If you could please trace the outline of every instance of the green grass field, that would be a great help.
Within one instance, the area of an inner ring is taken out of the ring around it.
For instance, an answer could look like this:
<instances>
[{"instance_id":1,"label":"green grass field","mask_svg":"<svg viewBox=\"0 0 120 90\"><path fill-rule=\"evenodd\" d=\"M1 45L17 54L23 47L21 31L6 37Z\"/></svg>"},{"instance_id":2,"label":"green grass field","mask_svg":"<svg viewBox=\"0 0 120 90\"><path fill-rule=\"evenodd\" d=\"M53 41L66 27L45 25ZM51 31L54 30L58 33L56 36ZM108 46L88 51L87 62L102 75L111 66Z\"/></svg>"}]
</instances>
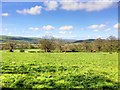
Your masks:
<instances>
[{"instance_id":1,"label":"green grass field","mask_svg":"<svg viewBox=\"0 0 120 90\"><path fill-rule=\"evenodd\" d=\"M75 53L31 53L24 52L26 53L14 52L12 53L5 51L2 52L2 66L1 64L2 72L4 74L1 75L2 79L2 87L5 88L87 88L99 88L102 90L104 89L111 90L113 89L116 90L118 85L118 53L108 54L110 53L87 53L83 52Z\"/></svg>"}]
</instances>

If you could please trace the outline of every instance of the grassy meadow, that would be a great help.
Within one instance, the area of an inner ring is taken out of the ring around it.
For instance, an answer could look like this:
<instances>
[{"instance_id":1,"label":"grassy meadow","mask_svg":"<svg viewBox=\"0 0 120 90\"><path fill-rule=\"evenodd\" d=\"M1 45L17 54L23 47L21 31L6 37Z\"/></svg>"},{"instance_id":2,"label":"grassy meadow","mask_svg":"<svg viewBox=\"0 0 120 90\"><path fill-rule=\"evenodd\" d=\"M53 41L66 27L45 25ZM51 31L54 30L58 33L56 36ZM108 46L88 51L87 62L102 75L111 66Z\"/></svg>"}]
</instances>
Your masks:
<instances>
[{"instance_id":1,"label":"grassy meadow","mask_svg":"<svg viewBox=\"0 0 120 90\"><path fill-rule=\"evenodd\" d=\"M98 88L102 90L104 89L111 90L116 90L118 85L118 53L114 52L116 53L111 54L103 52L95 53L87 52L67 53L32 53L24 52L22 53L17 51L12 53L11 53L7 51L1 51L2 59L2 66L1 64L2 72L2 76L1 74L2 82L2 87L5 88L58 88L56 89L63 88L86 88L84 89L92 88Z\"/></svg>"}]
</instances>

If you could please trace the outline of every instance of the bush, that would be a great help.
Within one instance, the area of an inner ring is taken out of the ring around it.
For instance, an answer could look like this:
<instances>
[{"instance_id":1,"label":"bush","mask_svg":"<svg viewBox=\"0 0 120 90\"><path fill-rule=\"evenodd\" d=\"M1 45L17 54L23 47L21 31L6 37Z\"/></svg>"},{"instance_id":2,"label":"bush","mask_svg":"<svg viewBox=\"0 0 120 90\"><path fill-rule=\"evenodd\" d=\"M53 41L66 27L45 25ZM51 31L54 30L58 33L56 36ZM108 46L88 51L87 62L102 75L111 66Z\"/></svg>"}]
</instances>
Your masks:
<instances>
[{"instance_id":1,"label":"bush","mask_svg":"<svg viewBox=\"0 0 120 90\"><path fill-rule=\"evenodd\" d=\"M36 51L27 51L30 53L36 53Z\"/></svg>"},{"instance_id":2,"label":"bush","mask_svg":"<svg viewBox=\"0 0 120 90\"><path fill-rule=\"evenodd\" d=\"M37 51L37 53L44 53L44 51Z\"/></svg>"},{"instance_id":3,"label":"bush","mask_svg":"<svg viewBox=\"0 0 120 90\"><path fill-rule=\"evenodd\" d=\"M77 51L65 51L68 52L79 52Z\"/></svg>"},{"instance_id":4,"label":"bush","mask_svg":"<svg viewBox=\"0 0 120 90\"><path fill-rule=\"evenodd\" d=\"M57 50L52 50L53 53L59 53L61 51Z\"/></svg>"},{"instance_id":5,"label":"bush","mask_svg":"<svg viewBox=\"0 0 120 90\"><path fill-rule=\"evenodd\" d=\"M20 52L25 52L25 50L21 49Z\"/></svg>"},{"instance_id":6,"label":"bush","mask_svg":"<svg viewBox=\"0 0 120 90\"><path fill-rule=\"evenodd\" d=\"M72 52L78 52L78 50L74 49L72 49Z\"/></svg>"}]
</instances>

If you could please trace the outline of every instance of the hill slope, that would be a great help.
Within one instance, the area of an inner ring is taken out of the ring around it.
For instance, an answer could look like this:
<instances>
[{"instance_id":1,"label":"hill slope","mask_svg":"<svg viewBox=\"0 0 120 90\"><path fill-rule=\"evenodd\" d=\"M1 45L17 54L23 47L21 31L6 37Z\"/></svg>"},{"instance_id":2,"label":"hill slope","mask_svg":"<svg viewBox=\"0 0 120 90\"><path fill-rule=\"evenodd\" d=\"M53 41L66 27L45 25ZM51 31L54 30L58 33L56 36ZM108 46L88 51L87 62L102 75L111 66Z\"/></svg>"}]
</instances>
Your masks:
<instances>
[{"instance_id":1,"label":"hill slope","mask_svg":"<svg viewBox=\"0 0 120 90\"><path fill-rule=\"evenodd\" d=\"M40 38L36 38L26 37L22 37L10 36L0 36L0 43L5 43L9 41L10 40L23 41L31 43L39 43L37 42L41 39Z\"/></svg>"},{"instance_id":2,"label":"hill slope","mask_svg":"<svg viewBox=\"0 0 120 90\"><path fill-rule=\"evenodd\" d=\"M38 43L41 38L29 37L22 37L14 36L10 36L0 35L0 43L5 43L9 41L9 40L22 41L28 42L34 44ZM62 39L66 42L73 43L80 43L84 41L85 40L81 40L69 39ZM96 40L94 39L87 39L87 41L91 41L89 42Z\"/></svg>"}]
</instances>

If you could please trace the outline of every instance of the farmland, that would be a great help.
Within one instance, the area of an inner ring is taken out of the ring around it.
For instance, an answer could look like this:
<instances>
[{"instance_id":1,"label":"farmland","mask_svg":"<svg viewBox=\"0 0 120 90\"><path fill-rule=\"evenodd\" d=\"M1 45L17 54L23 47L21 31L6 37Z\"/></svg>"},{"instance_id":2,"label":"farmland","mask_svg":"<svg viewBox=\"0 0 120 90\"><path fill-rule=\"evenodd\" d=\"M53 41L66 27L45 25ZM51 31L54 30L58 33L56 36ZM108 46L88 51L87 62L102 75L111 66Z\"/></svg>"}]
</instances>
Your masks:
<instances>
[{"instance_id":1,"label":"farmland","mask_svg":"<svg viewBox=\"0 0 120 90\"><path fill-rule=\"evenodd\" d=\"M5 51L1 51L2 55L2 66L1 64L2 72L2 76L1 74L2 82L2 87L5 88L87 88L93 88L108 89L108 90L112 89L116 90L118 85L118 53L116 53L116 52L112 54L100 52L98 53L85 52L71 53L30 53L26 52L22 53L18 52L17 51L12 53Z\"/></svg>"}]
</instances>

